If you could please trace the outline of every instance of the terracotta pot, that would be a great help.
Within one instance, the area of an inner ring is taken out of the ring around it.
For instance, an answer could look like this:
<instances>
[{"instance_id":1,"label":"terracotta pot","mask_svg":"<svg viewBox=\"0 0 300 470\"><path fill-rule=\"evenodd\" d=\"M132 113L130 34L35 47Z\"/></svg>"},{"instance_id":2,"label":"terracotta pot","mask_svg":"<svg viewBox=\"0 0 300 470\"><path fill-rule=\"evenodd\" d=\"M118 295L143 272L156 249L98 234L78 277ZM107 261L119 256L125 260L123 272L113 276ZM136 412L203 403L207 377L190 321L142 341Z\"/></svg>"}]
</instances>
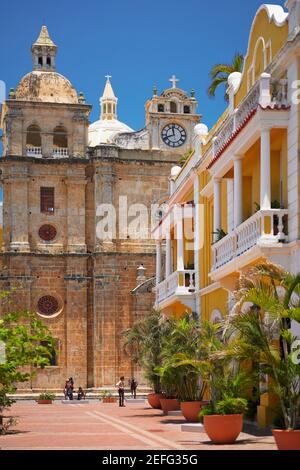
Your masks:
<instances>
[{"instance_id":1,"label":"terracotta pot","mask_svg":"<svg viewBox=\"0 0 300 470\"><path fill-rule=\"evenodd\" d=\"M300 450L300 430L272 430L278 450Z\"/></svg>"},{"instance_id":2,"label":"terracotta pot","mask_svg":"<svg viewBox=\"0 0 300 470\"><path fill-rule=\"evenodd\" d=\"M118 399L117 397L103 397L102 399L102 403L107 403L105 404L112 403L116 403Z\"/></svg>"},{"instance_id":3,"label":"terracotta pot","mask_svg":"<svg viewBox=\"0 0 300 470\"><path fill-rule=\"evenodd\" d=\"M149 405L153 408L156 409L161 409L160 398L163 398L163 394L153 393L147 395L149 396L147 397Z\"/></svg>"},{"instance_id":4,"label":"terracotta pot","mask_svg":"<svg viewBox=\"0 0 300 470\"><path fill-rule=\"evenodd\" d=\"M208 415L204 416L204 425L205 431L212 442L216 444L230 444L235 442L242 430L243 424L243 414L236 415Z\"/></svg>"},{"instance_id":5,"label":"terracotta pot","mask_svg":"<svg viewBox=\"0 0 300 470\"><path fill-rule=\"evenodd\" d=\"M196 401L192 402L181 402L180 405L181 410L184 417L188 422L195 423L199 422L199 414L203 406L207 405L208 403L209 402L199 401Z\"/></svg>"},{"instance_id":6,"label":"terracotta pot","mask_svg":"<svg viewBox=\"0 0 300 470\"><path fill-rule=\"evenodd\" d=\"M40 399L36 401L38 402L36 403L41 404L52 404L52 400Z\"/></svg>"},{"instance_id":7,"label":"terracotta pot","mask_svg":"<svg viewBox=\"0 0 300 470\"><path fill-rule=\"evenodd\" d=\"M180 410L180 401L179 403L178 399L172 399L160 398L160 401L161 407L164 413L166 414L170 411L176 411Z\"/></svg>"}]
</instances>

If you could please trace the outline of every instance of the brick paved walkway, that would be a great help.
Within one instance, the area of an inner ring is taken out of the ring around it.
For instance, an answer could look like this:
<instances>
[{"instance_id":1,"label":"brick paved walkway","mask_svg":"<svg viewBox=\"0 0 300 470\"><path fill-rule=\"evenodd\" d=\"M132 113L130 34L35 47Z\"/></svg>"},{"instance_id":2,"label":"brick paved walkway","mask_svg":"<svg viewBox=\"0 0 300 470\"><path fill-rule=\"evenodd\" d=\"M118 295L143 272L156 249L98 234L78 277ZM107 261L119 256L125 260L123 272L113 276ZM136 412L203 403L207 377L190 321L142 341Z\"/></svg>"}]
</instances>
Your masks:
<instances>
[{"instance_id":1,"label":"brick paved walkway","mask_svg":"<svg viewBox=\"0 0 300 470\"><path fill-rule=\"evenodd\" d=\"M186 421L180 417L164 417L160 411L153 410L142 404L131 404L124 408L120 408L114 404L104 404L97 402L91 402L87 404L65 405L58 402L52 405L38 405L34 403L21 403L15 404L9 413L18 417L18 422L9 435L0 436L0 449L5 450L17 449L22 450L30 449L37 450L51 449L66 450L70 449L123 450L181 450L190 449L195 450L230 449L249 450L253 449L264 450L272 450L276 449L273 438L269 436L256 436L243 433L235 445L229 446L217 446L211 445L205 433L182 433L180 425Z\"/></svg>"}]
</instances>

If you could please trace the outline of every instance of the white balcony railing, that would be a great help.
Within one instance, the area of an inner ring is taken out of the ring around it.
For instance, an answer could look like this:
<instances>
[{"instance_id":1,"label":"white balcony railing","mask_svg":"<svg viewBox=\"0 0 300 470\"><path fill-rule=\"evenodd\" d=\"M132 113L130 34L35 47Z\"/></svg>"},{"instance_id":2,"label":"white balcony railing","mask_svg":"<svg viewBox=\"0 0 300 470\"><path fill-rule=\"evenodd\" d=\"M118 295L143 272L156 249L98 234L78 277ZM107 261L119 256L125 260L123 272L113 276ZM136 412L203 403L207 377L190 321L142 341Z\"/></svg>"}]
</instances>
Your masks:
<instances>
[{"instance_id":1,"label":"white balcony railing","mask_svg":"<svg viewBox=\"0 0 300 470\"><path fill-rule=\"evenodd\" d=\"M26 151L26 155L29 157L40 156L42 156L42 148L40 147L27 147Z\"/></svg>"},{"instance_id":2,"label":"white balcony railing","mask_svg":"<svg viewBox=\"0 0 300 470\"><path fill-rule=\"evenodd\" d=\"M195 270L185 270L183 271L177 271L172 274L165 280L158 285L156 289L157 302L160 303L164 301L170 297L174 295L190 295L194 294L195 290Z\"/></svg>"},{"instance_id":3,"label":"white balcony railing","mask_svg":"<svg viewBox=\"0 0 300 470\"><path fill-rule=\"evenodd\" d=\"M268 210L261 210L248 219L236 229L212 246L213 256L213 270L218 269L226 264L235 258L240 256L258 244L261 246L269 246L277 243L286 241L287 235L287 220L288 210L284 209L272 209Z\"/></svg>"},{"instance_id":4,"label":"white balcony railing","mask_svg":"<svg viewBox=\"0 0 300 470\"><path fill-rule=\"evenodd\" d=\"M239 105L237 109L225 119L214 139L214 155L216 155L223 150L234 135L243 125L260 104L265 108L282 108L288 106L287 89L287 79L278 80L270 79L267 83L267 88L265 88L266 82L258 81ZM269 97L267 101L265 95L266 91Z\"/></svg>"},{"instance_id":5,"label":"white balcony railing","mask_svg":"<svg viewBox=\"0 0 300 470\"><path fill-rule=\"evenodd\" d=\"M67 157L69 156L69 152L68 148L53 148L53 156L56 157L61 157L65 156Z\"/></svg>"}]
</instances>

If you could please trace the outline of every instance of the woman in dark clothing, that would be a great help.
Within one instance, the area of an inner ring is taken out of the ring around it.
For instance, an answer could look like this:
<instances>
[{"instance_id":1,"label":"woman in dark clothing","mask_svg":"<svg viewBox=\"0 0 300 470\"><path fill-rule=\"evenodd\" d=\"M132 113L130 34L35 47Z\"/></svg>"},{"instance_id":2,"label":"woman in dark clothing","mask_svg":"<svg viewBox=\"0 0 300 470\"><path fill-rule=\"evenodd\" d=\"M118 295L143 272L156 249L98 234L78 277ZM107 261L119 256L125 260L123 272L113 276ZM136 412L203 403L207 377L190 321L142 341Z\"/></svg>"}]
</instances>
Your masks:
<instances>
[{"instance_id":1,"label":"woman in dark clothing","mask_svg":"<svg viewBox=\"0 0 300 470\"><path fill-rule=\"evenodd\" d=\"M136 393L138 384L135 378L132 378L130 382L131 395L135 400L136 398Z\"/></svg>"}]
</instances>

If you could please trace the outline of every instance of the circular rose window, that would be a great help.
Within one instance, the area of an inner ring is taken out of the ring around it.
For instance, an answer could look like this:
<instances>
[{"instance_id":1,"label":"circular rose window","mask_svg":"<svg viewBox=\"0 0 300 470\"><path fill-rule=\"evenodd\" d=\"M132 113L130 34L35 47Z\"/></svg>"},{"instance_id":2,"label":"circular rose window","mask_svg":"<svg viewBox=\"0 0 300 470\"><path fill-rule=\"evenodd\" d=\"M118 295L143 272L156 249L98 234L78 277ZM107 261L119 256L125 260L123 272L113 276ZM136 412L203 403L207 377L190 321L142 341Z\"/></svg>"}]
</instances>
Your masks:
<instances>
[{"instance_id":1,"label":"circular rose window","mask_svg":"<svg viewBox=\"0 0 300 470\"><path fill-rule=\"evenodd\" d=\"M55 314L58 313L59 309L60 309L58 300L54 297L49 295L48 296L44 296L39 299L37 304L38 310L41 315L50 316Z\"/></svg>"},{"instance_id":2,"label":"circular rose window","mask_svg":"<svg viewBox=\"0 0 300 470\"><path fill-rule=\"evenodd\" d=\"M46 225L41 226L39 230L39 236L42 240L47 241L51 241L56 237L57 233L56 229L54 226L46 224Z\"/></svg>"}]
</instances>

